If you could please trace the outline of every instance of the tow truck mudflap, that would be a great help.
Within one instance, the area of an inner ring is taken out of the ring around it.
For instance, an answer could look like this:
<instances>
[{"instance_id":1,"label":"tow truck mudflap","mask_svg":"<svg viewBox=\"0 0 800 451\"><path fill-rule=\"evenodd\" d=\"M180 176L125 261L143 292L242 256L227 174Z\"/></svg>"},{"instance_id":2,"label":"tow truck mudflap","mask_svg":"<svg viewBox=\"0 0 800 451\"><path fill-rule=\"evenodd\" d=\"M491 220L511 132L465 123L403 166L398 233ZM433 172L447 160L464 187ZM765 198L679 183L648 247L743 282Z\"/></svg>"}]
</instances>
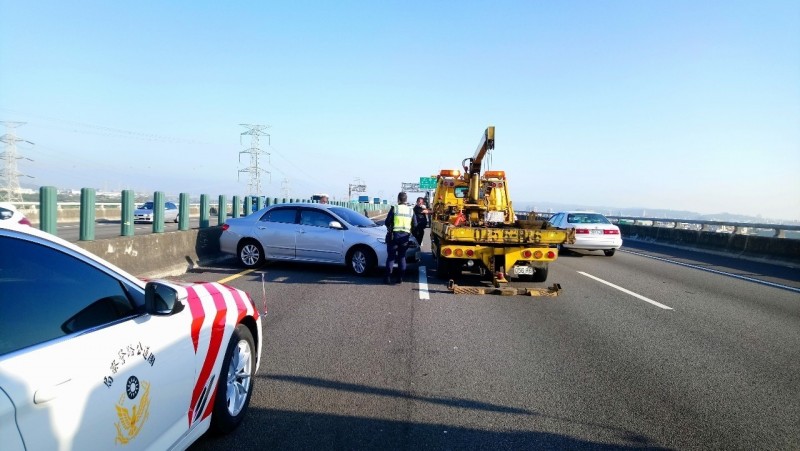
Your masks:
<instances>
[{"instance_id":1,"label":"tow truck mudflap","mask_svg":"<svg viewBox=\"0 0 800 451\"><path fill-rule=\"evenodd\" d=\"M559 295L563 290L560 284L556 283L551 286L546 288L508 287L497 288L491 287L457 286L451 278L448 283L448 289L454 294L460 294L483 295L489 294L505 296L523 295L528 296L555 297Z\"/></svg>"}]
</instances>

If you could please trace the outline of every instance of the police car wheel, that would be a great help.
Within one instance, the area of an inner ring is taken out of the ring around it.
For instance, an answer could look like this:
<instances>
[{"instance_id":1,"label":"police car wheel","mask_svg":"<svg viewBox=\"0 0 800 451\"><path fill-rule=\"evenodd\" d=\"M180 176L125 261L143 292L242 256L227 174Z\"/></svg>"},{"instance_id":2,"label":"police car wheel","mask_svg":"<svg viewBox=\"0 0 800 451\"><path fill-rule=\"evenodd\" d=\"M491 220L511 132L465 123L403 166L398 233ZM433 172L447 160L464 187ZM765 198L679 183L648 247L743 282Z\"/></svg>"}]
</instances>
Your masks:
<instances>
[{"instance_id":1,"label":"police car wheel","mask_svg":"<svg viewBox=\"0 0 800 451\"><path fill-rule=\"evenodd\" d=\"M250 331L246 326L239 324L231 336L221 368L220 380L218 382L215 403L211 423L211 430L217 434L226 434L234 430L243 419L249 404L253 389L253 380L255 364L255 351L254 340Z\"/></svg>"}]
</instances>

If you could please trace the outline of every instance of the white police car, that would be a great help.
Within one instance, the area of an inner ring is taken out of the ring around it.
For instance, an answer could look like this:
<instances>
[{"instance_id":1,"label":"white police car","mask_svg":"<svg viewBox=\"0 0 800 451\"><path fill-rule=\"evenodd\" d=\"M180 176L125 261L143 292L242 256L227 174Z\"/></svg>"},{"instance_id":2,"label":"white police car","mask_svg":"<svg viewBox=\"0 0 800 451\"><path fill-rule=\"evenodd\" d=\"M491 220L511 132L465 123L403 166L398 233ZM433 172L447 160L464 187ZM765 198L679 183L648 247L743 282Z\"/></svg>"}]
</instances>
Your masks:
<instances>
[{"instance_id":1,"label":"white police car","mask_svg":"<svg viewBox=\"0 0 800 451\"><path fill-rule=\"evenodd\" d=\"M262 350L261 320L253 302L244 291L216 283L179 284L163 281L144 282L72 244L30 227L0 221L0 450L185 449L208 430L224 433L235 429L247 411Z\"/></svg>"}]
</instances>

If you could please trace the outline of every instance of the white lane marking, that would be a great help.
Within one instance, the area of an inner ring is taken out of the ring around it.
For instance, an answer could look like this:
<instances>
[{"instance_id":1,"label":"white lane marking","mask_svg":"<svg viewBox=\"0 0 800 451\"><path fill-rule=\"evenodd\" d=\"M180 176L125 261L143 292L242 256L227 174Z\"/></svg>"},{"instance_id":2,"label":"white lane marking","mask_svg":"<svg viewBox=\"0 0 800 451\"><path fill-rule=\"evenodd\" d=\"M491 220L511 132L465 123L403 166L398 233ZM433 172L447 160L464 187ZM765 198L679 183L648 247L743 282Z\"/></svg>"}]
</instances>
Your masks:
<instances>
[{"instance_id":1,"label":"white lane marking","mask_svg":"<svg viewBox=\"0 0 800 451\"><path fill-rule=\"evenodd\" d=\"M427 277L426 272L426 266L419 266L419 300L430 300L428 289Z\"/></svg>"},{"instance_id":2,"label":"white lane marking","mask_svg":"<svg viewBox=\"0 0 800 451\"><path fill-rule=\"evenodd\" d=\"M663 309L670 310L674 310L670 307L652 300L648 298L616 285L594 276L584 272L578 270L578 273L614 288L644 301Z\"/></svg>"},{"instance_id":3,"label":"white lane marking","mask_svg":"<svg viewBox=\"0 0 800 451\"><path fill-rule=\"evenodd\" d=\"M664 258L631 251L629 250L622 250L622 252L628 253L643 257L674 264L704 271L720 275L730 276L731 277L772 287L784 289L795 292L800 293L800 289L790 286L767 281L757 279L728 272L713 269L681 262Z\"/></svg>"}]
</instances>

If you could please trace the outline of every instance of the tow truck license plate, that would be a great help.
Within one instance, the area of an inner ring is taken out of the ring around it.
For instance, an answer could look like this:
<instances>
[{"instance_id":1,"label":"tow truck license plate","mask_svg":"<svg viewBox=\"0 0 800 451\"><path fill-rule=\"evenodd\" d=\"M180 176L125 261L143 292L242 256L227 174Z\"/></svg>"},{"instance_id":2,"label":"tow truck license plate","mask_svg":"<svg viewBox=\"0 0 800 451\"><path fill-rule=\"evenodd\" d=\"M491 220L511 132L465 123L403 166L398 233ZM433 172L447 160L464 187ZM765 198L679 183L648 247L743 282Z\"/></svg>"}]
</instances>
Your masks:
<instances>
[{"instance_id":1,"label":"tow truck license plate","mask_svg":"<svg viewBox=\"0 0 800 451\"><path fill-rule=\"evenodd\" d=\"M520 275L532 275L534 272L532 267L528 266L518 266L514 267L515 274Z\"/></svg>"}]
</instances>

